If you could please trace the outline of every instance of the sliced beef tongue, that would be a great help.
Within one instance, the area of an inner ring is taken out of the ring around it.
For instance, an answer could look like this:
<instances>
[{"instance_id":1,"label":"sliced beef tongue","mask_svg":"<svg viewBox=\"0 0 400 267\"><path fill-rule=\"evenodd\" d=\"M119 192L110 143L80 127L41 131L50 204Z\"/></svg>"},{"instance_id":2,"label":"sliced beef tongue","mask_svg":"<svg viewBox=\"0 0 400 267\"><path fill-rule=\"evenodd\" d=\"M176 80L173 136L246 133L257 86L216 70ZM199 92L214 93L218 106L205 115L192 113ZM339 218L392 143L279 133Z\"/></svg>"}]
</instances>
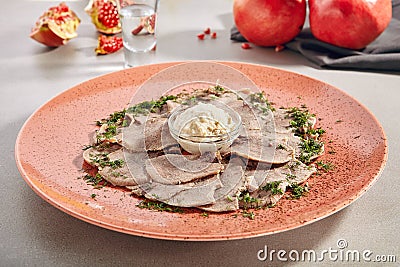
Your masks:
<instances>
[{"instance_id":1,"label":"sliced beef tongue","mask_svg":"<svg viewBox=\"0 0 400 267\"><path fill-rule=\"evenodd\" d=\"M178 184L191 182L213 175L219 174L224 167L219 163L212 163L208 157L199 157L191 155L186 156L177 154L167 154L146 160L145 167L147 173L152 181L163 184L177 185Z\"/></svg>"},{"instance_id":2,"label":"sliced beef tongue","mask_svg":"<svg viewBox=\"0 0 400 267\"><path fill-rule=\"evenodd\" d=\"M90 165L98 167L99 165L98 161L99 157L107 156L109 154L117 150L121 149L121 146L117 144L109 144L111 145L106 145L91 147L87 149L83 152L83 159Z\"/></svg>"},{"instance_id":3,"label":"sliced beef tongue","mask_svg":"<svg viewBox=\"0 0 400 267\"><path fill-rule=\"evenodd\" d=\"M313 174L317 171L316 167L312 165L308 166L305 164L297 160L293 160L289 162L283 167L287 168L289 174L287 178L288 183L293 183L300 184L304 182Z\"/></svg>"},{"instance_id":4,"label":"sliced beef tongue","mask_svg":"<svg viewBox=\"0 0 400 267\"><path fill-rule=\"evenodd\" d=\"M216 202L212 204L204 206L200 206L199 208L207 211L217 212L232 211L239 209L239 202L237 197L241 191L245 190L246 184L244 173L244 169L245 167L242 160L237 158L230 161L225 171L220 176L222 187L216 190L214 194L214 198L216 199Z\"/></svg>"},{"instance_id":5,"label":"sliced beef tongue","mask_svg":"<svg viewBox=\"0 0 400 267\"><path fill-rule=\"evenodd\" d=\"M152 115L135 117L135 121L131 123L130 127L124 127L122 131L122 145L130 151L133 152L157 151L172 146L179 146L175 139L171 136L169 131L167 122L167 118L161 115L157 114Z\"/></svg>"},{"instance_id":6,"label":"sliced beef tongue","mask_svg":"<svg viewBox=\"0 0 400 267\"><path fill-rule=\"evenodd\" d=\"M254 208L263 207L271 205L274 205L283 197L287 187L288 183L284 181L281 181L278 185L277 187L278 193L274 193L270 190L260 190L249 195L254 199L256 199L256 201L252 201L248 202L242 200L239 206L243 208Z\"/></svg>"},{"instance_id":7,"label":"sliced beef tongue","mask_svg":"<svg viewBox=\"0 0 400 267\"><path fill-rule=\"evenodd\" d=\"M214 194L215 190L216 190L222 186L222 184L217 174L213 176L213 177L202 181L183 184L175 185L168 185L155 182L152 182L140 185L141 192L139 194L143 195L148 199L160 201L166 203L170 205L184 207L196 207L209 204L215 202ZM138 195L138 190L136 187L135 191Z\"/></svg>"},{"instance_id":8,"label":"sliced beef tongue","mask_svg":"<svg viewBox=\"0 0 400 267\"><path fill-rule=\"evenodd\" d=\"M298 184L302 183L308 179L312 174L316 172L316 168L312 166L308 166L297 160L292 160L282 166L273 168L269 170L254 170L245 172L245 176L251 180L257 175L262 176L264 179L257 190L250 192L249 195L253 201L247 201L243 200L239 203L241 207L250 208L254 208L269 205L274 205L281 199L285 192L288 185L293 183Z\"/></svg>"},{"instance_id":9,"label":"sliced beef tongue","mask_svg":"<svg viewBox=\"0 0 400 267\"><path fill-rule=\"evenodd\" d=\"M138 172L132 172L129 168L126 162L123 149L120 149L116 151L109 154L108 157L109 162L120 162L119 165L104 166L106 167L99 168L98 173L106 180L115 186L132 186L137 184L136 179L132 175L132 173L139 175Z\"/></svg>"},{"instance_id":10,"label":"sliced beef tongue","mask_svg":"<svg viewBox=\"0 0 400 267\"><path fill-rule=\"evenodd\" d=\"M261 207L269 205L273 205L278 202L285 192L288 183L286 180L287 175L282 171L281 167L268 170L246 171L245 174L248 180L252 180L256 179L255 176L263 177L263 181L255 191L249 192L248 198L242 198L239 204L240 208L254 208ZM268 183L273 183L278 184L278 191L265 190Z\"/></svg>"},{"instance_id":11,"label":"sliced beef tongue","mask_svg":"<svg viewBox=\"0 0 400 267\"><path fill-rule=\"evenodd\" d=\"M264 163L277 164L282 164L287 162L293 158L293 149L288 146L284 149L281 149L280 143L276 139L274 134L266 135L260 134L259 131L250 131L246 136L239 136L231 146L231 153L242 157L248 159Z\"/></svg>"},{"instance_id":12,"label":"sliced beef tongue","mask_svg":"<svg viewBox=\"0 0 400 267\"><path fill-rule=\"evenodd\" d=\"M166 201L166 203L171 205L185 207L197 207L202 205L206 205L215 202L214 194L216 190L222 186L222 184L217 174L213 178L203 181L194 184L187 189L183 190Z\"/></svg>"},{"instance_id":13,"label":"sliced beef tongue","mask_svg":"<svg viewBox=\"0 0 400 267\"><path fill-rule=\"evenodd\" d=\"M287 111L287 109L278 109L273 112L274 116L275 126L275 129L276 133L280 133L284 134L292 132L292 128L290 124L292 118L290 118L289 114Z\"/></svg>"},{"instance_id":14,"label":"sliced beef tongue","mask_svg":"<svg viewBox=\"0 0 400 267\"><path fill-rule=\"evenodd\" d=\"M129 187L135 194L144 196L149 199L160 201L174 206L187 207L195 207L216 202L214 195L216 190L223 186L221 182L219 173L223 170L223 165L219 163L214 163L215 154L205 154L200 156L176 154L165 154L160 156L148 159L144 161L144 168L147 181L141 182L135 187Z\"/></svg>"}]
</instances>

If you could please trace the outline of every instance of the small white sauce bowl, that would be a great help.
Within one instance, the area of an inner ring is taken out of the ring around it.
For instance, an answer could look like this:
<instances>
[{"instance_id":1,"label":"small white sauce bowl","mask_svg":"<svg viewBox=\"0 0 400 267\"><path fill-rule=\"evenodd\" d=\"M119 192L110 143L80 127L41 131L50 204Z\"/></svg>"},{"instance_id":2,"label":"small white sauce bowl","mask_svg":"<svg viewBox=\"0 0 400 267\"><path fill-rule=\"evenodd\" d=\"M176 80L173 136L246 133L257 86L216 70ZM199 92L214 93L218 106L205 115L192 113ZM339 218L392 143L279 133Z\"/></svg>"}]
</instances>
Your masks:
<instances>
[{"instance_id":1,"label":"small white sauce bowl","mask_svg":"<svg viewBox=\"0 0 400 267\"><path fill-rule=\"evenodd\" d=\"M192 105L181 105L173 110L168 119L168 125L171 136L179 143L184 150L192 154L202 154L207 152L226 151L230 147L233 142L239 135L242 125L241 117L237 112L225 105L218 105L218 108L223 109L232 119L234 126L233 128L227 131L227 133L219 135L199 136L193 136L185 135L181 133L181 129L176 129L177 122L175 123L179 115L186 110L196 105L196 104ZM191 140L195 138L195 141Z\"/></svg>"}]
</instances>

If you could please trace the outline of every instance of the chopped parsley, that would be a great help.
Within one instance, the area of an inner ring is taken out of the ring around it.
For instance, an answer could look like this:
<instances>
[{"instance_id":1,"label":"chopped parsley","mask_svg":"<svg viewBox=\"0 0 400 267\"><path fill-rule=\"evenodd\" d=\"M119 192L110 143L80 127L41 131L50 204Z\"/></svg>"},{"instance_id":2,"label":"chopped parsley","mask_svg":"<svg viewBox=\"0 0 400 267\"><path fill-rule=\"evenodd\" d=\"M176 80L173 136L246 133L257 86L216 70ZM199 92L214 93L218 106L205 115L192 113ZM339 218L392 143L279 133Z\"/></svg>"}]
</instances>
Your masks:
<instances>
[{"instance_id":1,"label":"chopped parsley","mask_svg":"<svg viewBox=\"0 0 400 267\"><path fill-rule=\"evenodd\" d=\"M233 202L233 200L232 196L228 195L227 194L226 198L228 201Z\"/></svg>"},{"instance_id":2,"label":"chopped parsley","mask_svg":"<svg viewBox=\"0 0 400 267\"><path fill-rule=\"evenodd\" d=\"M254 203L258 202L258 199L251 196L250 197L250 193L248 191L244 191L239 195L238 199L244 202L245 203Z\"/></svg>"},{"instance_id":3,"label":"chopped parsley","mask_svg":"<svg viewBox=\"0 0 400 267\"><path fill-rule=\"evenodd\" d=\"M87 184L94 186L98 186L101 182L105 182L104 181L102 177L98 172L95 176L94 176L87 174L83 177L83 178Z\"/></svg>"},{"instance_id":4,"label":"chopped parsley","mask_svg":"<svg viewBox=\"0 0 400 267\"><path fill-rule=\"evenodd\" d=\"M156 100L146 101L142 102L128 108L127 112L135 116L140 115L146 115L150 113L155 113L161 110L163 106L167 103L168 100L175 100L179 97L173 95L169 95L167 96L163 96L158 99L160 100L154 101Z\"/></svg>"},{"instance_id":5,"label":"chopped parsley","mask_svg":"<svg viewBox=\"0 0 400 267\"><path fill-rule=\"evenodd\" d=\"M279 188L279 184L280 185L282 181L274 181L266 184L266 185L260 188L265 191L270 191L272 195L284 194L281 188Z\"/></svg>"},{"instance_id":6,"label":"chopped parsley","mask_svg":"<svg viewBox=\"0 0 400 267\"><path fill-rule=\"evenodd\" d=\"M127 109L125 109L121 111L117 111L112 114L110 114L108 119L104 119L96 122L97 125L100 126L104 124L117 126L122 125L123 122L125 118L126 110Z\"/></svg>"},{"instance_id":7,"label":"chopped parsley","mask_svg":"<svg viewBox=\"0 0 400 267\"><path fill-rule=\"evenodd\" d=\"M290 173L286 174L286 178L287 180L296 179L297 178L296 175L292 174L288 174Z\"/></svg>"},{"instance_id":8,"label":"chopped parsley","mask_svg":"<svg viewBox=\"0 0 400 267\"><path fill-rule=\"evenodd\" d=\"M117 126L115 125L109 125L106 129L106 131L105 132L98 135L97 138L98 139L110 139L114 137L116 134L117 136Z\"/></svg>"},{"instance_id":9,"label":"chopped parsley","mask_svg":"<svg viewBox=\"0 0 400 267\"><path fill-rule=\"evenodd\" d=\"M326 131L324 129L318 128L316 129L308 129L306 133L308 135L315 136L315 135L319 136L323 135Z\"/></svg>"},{"instance_id":10,"label":"chopped parsley","mask_svg":"<svg viewBox=\"0 0 400 267\"><path fill-rule=\"evenodd\" d=\"M304 163L310 163L311 159L315 156L321 153L321 152L323 148L323 143L317 140L310 138L312 139L302 139L302 141L300 145L301 152L299 158L300 161Z\"/></svg>"},{"instance_id":11,"label":"chopped parsley","mask_svg":"<svg viewBox=\"0 0 400 267\"><path fill-rule=\"evenodd\" d=\"M154 101L144 101L128 108L127 111L129 113L135 115L133 116L142 115L146 115L150 113L150 111L154 106Z\"/></svg>"},{"instance_id":12,"label":"chopped parsley","mask_svg":"<svg viewBox=\"0 0 400 267\"><path fill-rule=\"evenodd\" d=\"M101 153L103 154L94 155L90 155L91 159L92 162L100 166L100 167L104 167L108 166L112 168L112 169L116 169L121 167L123 166L125 162L121 159L117 159L112 161L110 160L107 153Z\"/></svg>"},{"instance_id":13,"label":"chopped parsley","mask_svg":"<svg viewBox=\"0 0 400 267\"><path fill-rule=\"evenodd\" d=\"M216 85L215 87L214 85L214 90L221 92L225 91L225 90L222 86L218 85Z\"/></svg>"},{"instance_id":14,"label":"chopped parsley","mask_svg":"<svg viewBox=\"0 0 400 267\"><path fill-rule=\"evenodd\" d=\"M315 117L315 115L314 114L310 114L308 110L302 110L296 107L293 107L288 110L289 117L293 119L290 122L291 127L295 128L296 133L300 133L302 132L302 128L311 126L309 120L311 117Z\"/></svg>"},{"instance_id":15,"label":"chopped parsley","mask_svg":"<svg viewBox=\"0 0 400 267\"><path fill-rule=\"evenodd\" d=\"M181 208L177 207L174 207L162 202L146 200L144 200L139 203L136 206L142 209L147 209L157 211L163 211L177 213L184 213L184 212Z\"/></svg>"},{"instance_id":16,"label":"chopped parsley","mask_svg":"<svg viewBox=\"0 0 400 267\"><path fill-rule=\"evenodd\" d=\"M288 187L290 189L291 193L289 197L287 198L294 199L298 199L305 195L309 190L307 185L303 186L300 185L295 183L290 183Z\"/></svg>"},{"instance_id":17,"label":"chopped parsley","mask_svg":"<svg viewBox=\"0 0 400 267\"><path fill-rule=\"evenodd\" d=\"M282 150L287 150L285 146L281 144L277 144L279 145L275 148Z\"/></svg>"},{"instance_id":18,"label":"chopped parsley","mask_svg":"<svg viewBox=\"0 0 400 267\"><path fill-rule=\"evenodd\" d=\"M200 215L200 216L208 218L206 217L209 217L209 214L205 212L202 212Z\"/></svg>"},{"instance_id":19,"label":"chopped parsley","mask_svg":"<svg viewBox=\"0 0 400 267\"><path fill-rule=\"evenodd\" d=\"M324 170L326 172L330 171L330 170L334 169L335 166L330 162L317 161L316 164L318 168Z\"/></svg>"},{"instance_id":20,"label":"chopped parsley","mask_svg":"<svg viewBox=\"0 0 400 267\"><path fill-rule=\"evenodd\" d=\"M242 213L242 216L246 218L248 218L252 220L256 219L255 218L255 215L253 211L250 211L250 212L246 210L245 209Z\"/></svg>"}]
</instances>

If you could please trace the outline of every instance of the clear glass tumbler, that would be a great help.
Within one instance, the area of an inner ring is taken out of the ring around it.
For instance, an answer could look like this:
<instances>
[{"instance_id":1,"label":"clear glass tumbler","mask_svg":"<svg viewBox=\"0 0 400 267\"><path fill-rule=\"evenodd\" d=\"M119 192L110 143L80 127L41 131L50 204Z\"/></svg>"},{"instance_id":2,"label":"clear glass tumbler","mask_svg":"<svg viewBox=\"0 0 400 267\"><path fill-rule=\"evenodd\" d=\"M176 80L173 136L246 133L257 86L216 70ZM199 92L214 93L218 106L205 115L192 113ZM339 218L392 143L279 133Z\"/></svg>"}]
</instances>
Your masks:
<instances>
[{"instance_id":1,"label":"clear glass tumbler","mask_svg":"<svg viewBox=\"0 0 400 267\"><path fill-rule=\"evenodd\" d=\"M129 0L127 1L122 1L119 14L122 27L122 32L125 60L125 68L136 66L150 64L154 62L157 41L156 34L156 22L159 0Z\"/></svg>"}]
</instances>

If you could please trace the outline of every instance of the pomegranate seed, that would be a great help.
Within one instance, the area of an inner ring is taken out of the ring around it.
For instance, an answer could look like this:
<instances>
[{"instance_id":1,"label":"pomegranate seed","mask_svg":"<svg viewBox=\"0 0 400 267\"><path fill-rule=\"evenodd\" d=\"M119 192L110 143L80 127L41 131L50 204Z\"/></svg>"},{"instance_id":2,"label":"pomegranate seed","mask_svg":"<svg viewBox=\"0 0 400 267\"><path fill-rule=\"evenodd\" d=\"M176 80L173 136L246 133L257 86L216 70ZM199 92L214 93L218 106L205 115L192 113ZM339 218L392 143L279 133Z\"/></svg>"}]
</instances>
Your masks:
<instances>
[{"instance_id":1,"label":"pomegranate seed","mask_svg":"<svg viewBox=\"0 0 400 267\"><path fill-rule=\"evenodd\" d=\"M242 43L241 48L244 49L249 49L252 47L247 43Z\"/></svg>"},{"instance_id":2,"label":"pomegranate seed","mask_svg":"<svg viewBox=\"0 0 400 267\"><path fill-rule=\"evenodd\" d=\"M206 35L210 34L211 31L209 27L208 27L204 30L204 34L208 34Z\"/></svg>"},{"instance_id":3,"label":"pomegranate seed","mask_svg":"<svg viewBox=\"0 0 400 267\"><path fill-rule=\"evenodd\" d=\"M215 32L214 31L211 35L212 40L213 39L216 39L217 37L217 33Z\"/></svg>"},{"instance_id":4,"label":"pomegranate seed","mask_svg":"<svg viewBox=\"0 0 400 267\"><path fill-rule=\"evenodd\" d=\"M100 35L98 38L98 46L95 51L98 55L103 54L101 55L113 53L117 51L123 47L123 45L122 38L117 36L110 36Z\"/></svg>"},{"instance_id":5,"label":"pomegranate seed","mask_svg":"<svg viewBox=\"0 0 400 267\"><path fill-rule=\"evenodd\" d=\"M279 52L283 50L284 50L285 47L282 45L277 45L275 48L275 52Z\"/></svg>"},{"instance_id":6,"label":"pomegranate seed","mask_svg":"<svg viewBox=\"0 0 400 267\"><path fill-rule=\"evenodd\" d=\"M98 8L99 8L98 19L100 23L109 28L112 28L118 26L119 20L119 18L117 8L112 2L101 2Z\"/></svg>"},{"instance_id":7,"label":"pomegranate seed","mask_svg":"<svg viewBox=\"0 0 400 267\"><path fill-rule=\"evenodd\" d=\"M199 34L197 36L199 40L204 40L205 36L205 34L203 33Z\"/></svg>"}]
</instances>

